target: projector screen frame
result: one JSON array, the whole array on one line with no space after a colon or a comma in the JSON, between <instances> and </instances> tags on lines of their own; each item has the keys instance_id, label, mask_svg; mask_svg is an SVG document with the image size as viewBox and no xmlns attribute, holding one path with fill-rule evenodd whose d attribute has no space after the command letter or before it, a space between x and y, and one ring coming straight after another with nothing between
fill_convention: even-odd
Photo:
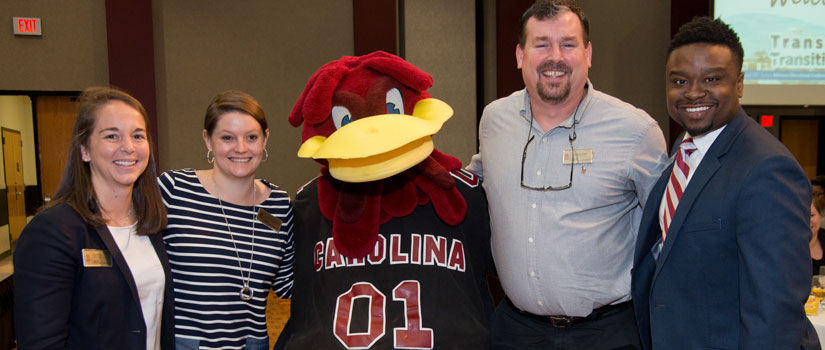
<instances>
[{"instance_id":1,"label":"projector screen frame","mask_svg":"<svg viewBox=\"0 0 825 350\"><path fill-rule=\"evenodd\" d=\"M742 98L740 100L741 105L762 106L825 106L825 84L814 85L792 84L760 84L748 83L748 73L745 71L745 85ZM726 0L709 0L709 11L713 18L719 18L717 11L716 4ZM738 30L734 26L733 30ZM793 0L786 0L790 2Z\"/></svg>"}]
</instances>

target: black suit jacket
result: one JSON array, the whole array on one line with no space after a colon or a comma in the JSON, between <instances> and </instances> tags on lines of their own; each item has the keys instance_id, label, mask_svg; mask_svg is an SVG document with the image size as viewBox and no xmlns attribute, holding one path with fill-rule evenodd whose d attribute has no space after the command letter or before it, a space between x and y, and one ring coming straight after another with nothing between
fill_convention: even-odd
<instances>
[{"instance_id":1,"label":"black suit jacket","mask_svg":"<svg viewBox=\"0 0 825 350\"><path fill-rule=\"evenodd\" d=\"M643 213L634 258L632 294L643 346L647 349L784 349L819 349L817 336L805 315L803 305L810 291L811 265L808 244L811 233L808 224L811 190L807 178L796 160L778 140L763 129L740 108L703 157L685 190L672 219L664 246L656 260L651 252L661 236L657 212L673 165L667 168L651 192Z\"/></svg>"},{"instance_id":2,"label":"black suit jacket","mask_svg":"<svg viewBox=\"0 0 825 350\"><path fill-rule=\"evenodd\" d=\"M111 234L105 226L97 227L88 226L68 204L59 204L36 215L22 232L14 254L15 325L19 349L146 349L146 328L134 279ZM164 270L166 282L161 323L161 349L174 349L173 291L168 261L160 234L154 234L150 238ZM82 249L107 250L111 256L111 267L84 267Z\"/></svg>"}]
</instances>

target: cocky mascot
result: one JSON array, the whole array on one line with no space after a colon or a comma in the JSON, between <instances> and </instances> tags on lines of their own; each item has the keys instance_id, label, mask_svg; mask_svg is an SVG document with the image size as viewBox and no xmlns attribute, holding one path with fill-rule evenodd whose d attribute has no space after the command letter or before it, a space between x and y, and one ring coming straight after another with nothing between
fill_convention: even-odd
<instances>
[{"instance_id":1,"label":"cocky mascot","mask_svg":"<svg viewBox=\"0 0 825 350\"><path fill-rule=\"evenodd\" d=\"M492 308L486 277L493 269L489 245L490 236L487 205L477 176L461 169L459 160L435 150L431 137L453 113L448 104L430 97L426 91L432 84L432 77L399 57L382 51L363 56L342 58L324 65L310 79L289 116L290 123L297 127L303 123L300 157L312 158L324 165L319 176L299 190L295 202L295 248L294 281L290 318L276 345L276 349L484 349L489 347L488 323Z\"/></svg>"}]
</instances>

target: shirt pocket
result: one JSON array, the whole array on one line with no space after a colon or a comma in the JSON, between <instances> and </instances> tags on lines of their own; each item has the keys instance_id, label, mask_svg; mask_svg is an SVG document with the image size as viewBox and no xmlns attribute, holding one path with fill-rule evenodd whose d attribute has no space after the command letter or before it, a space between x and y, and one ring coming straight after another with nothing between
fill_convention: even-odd
<instances>
[{"instance_id":1,"label":"shirt pocket","mask_svg":"<svg viewBox=\"0 0 825 350\"><path fill-rule=\"evenodd\" d=\"M720 231L723 227L723 223L722 218L715 218L705 221L693 222L686 224L682 230L683 233L692 232L715 231Z\"/></svg>"}]
</instances>

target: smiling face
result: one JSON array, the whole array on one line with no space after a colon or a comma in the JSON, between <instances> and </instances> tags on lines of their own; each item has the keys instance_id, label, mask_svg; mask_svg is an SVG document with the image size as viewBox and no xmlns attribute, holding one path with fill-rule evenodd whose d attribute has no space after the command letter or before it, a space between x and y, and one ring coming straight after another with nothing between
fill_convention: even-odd
<instances>
[{"instance_id":1,"label":"smiling face","mask_svg":"<svg viewBox=\"0 0 825 350\"><path fill-rule=\"evenodd\" d=\"M98 109L95 113L95 121L86 145L81 145L81 156L83 161L89 163L92 184L96 192L129 190L133 187L134 183L147 167L150 150L144 118L136 109L119 100L111 100Z\"/></svg>"},{"instance_id":2,"label":"smiling face","mask_svg":"<svg viewBox=\"0 0 825 350\"><path fill-rule=\"evenodd\" d=\"M222 176L241 178L252 178L262 159L268 136L268 130L263 130L259 122L248 114L237 111L230 111L220 115L210 136L205 129L203 135L204 141L208 149L214 153L214 164L213 169Z\"/></svg>"},{"instance_id":3,"label":"smiling face","mask_svg":"<svg viewBox=\"0 0 825 350\"><path fill-rule=\"evenodd\" d=\"M672 51L668 58L666 66L666 92L667 106L670 117L680 124L692 136L699 136L719 128L731 120L739 108L739 100L742 96L744 75L739 69L734 54L727 46L703 43L695 43L682 46Z\"/></svg>"},{"instance_id":4,"label":"smiling face","mask_svg":"<svg viewBox=\"0 0 825 350\"><path fill-rule=\"evenodd\" d=\"M559 104L567 101L571 98L578 102L584 92L584 87L591 64L592 48L590 43L584 44L583 29L580 19L574 13L568 10L564 10L554 17L538 21L535 17L529 19L525 26L525 46L517 45L516 54L518 66L521 70L525 85L532 99L540 98L542 101L553 104Z\"/></svg>"}]
</instances>

